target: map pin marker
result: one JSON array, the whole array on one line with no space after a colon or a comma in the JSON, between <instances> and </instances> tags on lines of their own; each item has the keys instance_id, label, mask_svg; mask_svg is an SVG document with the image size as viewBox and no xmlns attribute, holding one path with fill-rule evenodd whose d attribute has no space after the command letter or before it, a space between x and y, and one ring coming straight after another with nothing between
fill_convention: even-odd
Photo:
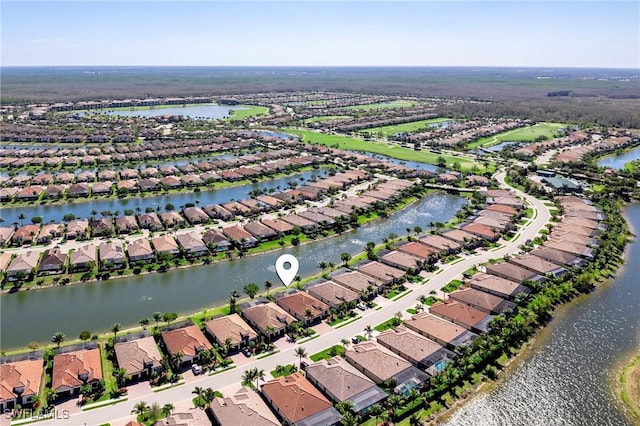
<instances>
[{"instance_id":1,"label":"map pin marker","mask_svg":"<svg viewBox=\"0 0 640 426\"><path fill-rule=\"evenodd\" d=\"M280 279L285 286L289 286L293 281L296 276L298 271L299 265L298 261L296 257L290 254L284 254L279 257L276 261L275 265L276 271Z\"/></svg>"}]
</instances>

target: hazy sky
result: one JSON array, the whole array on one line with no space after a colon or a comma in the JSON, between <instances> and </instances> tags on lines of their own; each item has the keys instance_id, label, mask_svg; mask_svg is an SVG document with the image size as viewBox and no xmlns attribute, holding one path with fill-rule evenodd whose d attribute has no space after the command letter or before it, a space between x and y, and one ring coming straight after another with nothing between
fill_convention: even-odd
<instances>
[{"instance_id":1,"label":"hazy sky","mask_svg":"<svg viewBox=\"0 0 640 426\"><path fill-rule=\"evenodd\" d=\"M547 2L499 1L493 2L365 1L287 1L230 2L214 1L179 2L167 1L96 1L46 2L1 0L1 65L259 65L264 66L295 65L490 66L605 67L640 68L640 1L614 2Z\"/></svg>"}]
</instances>

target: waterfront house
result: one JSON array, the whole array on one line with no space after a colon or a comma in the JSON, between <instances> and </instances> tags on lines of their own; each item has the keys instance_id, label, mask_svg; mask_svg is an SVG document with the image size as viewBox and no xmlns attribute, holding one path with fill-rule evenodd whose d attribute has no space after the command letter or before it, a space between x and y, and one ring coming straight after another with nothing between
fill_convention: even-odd
<instances>
[{"instance_id":1,"label":"waterfront house","mask_svg":"<svg viewBox=\"0 0 640 426\"><path fill-rule=\"evenodd\" d=\"M115 218L115 228L119 234L126 234L134 232L139 230L138 224L135 216L129 215L131 216L124 216Z\"/></svg>"},{"instance_id":2,"label":"waterfront house","mask_svg":"<svg viewBox=\"0 0 640 426\"><path fill-rule=\"evenodd\" d=\"M368 297L375 297L375 295L381 292L383 288L383 282L363 273L356 271L350 271L346 269L341 269L330 274L332 280L340 285L357 293L360 295L368 295Z\"/></svg>"},{"instance_id":3,"label":"waterfront house","mask_svg":"<svg viewBox=\"0 0 640 426\"><path fill-rule=\"evenodd\" d=\"M161 186L162 185L165 189L165 190L181 188L183 185L183 183L179 177L171 175L172 176L166 176L160 179Z\"/></svg>"},{"instance_id":4,"label":"waterfront house","mask_svg":"<svg viewBox=\"0 0 640 426\"><path fill-rule=\"evenodd\" d=\"M66 189L68 189L66 185L59 184L56 184L52 185L48 185L44 191L44 197L55 200L63 197Z\"/></svg>"},{"instance_id":5,"label":"waterfront house","mask_svg":"<svg viewBox=\"0 0 640 426\"><path fill-rule=\"evenodd\" d=\"M277 232L259 222L249 222L243 225L245 231L249 232L252 235L257 239L261 241L266 241L271 240L277 238L278 234Z\"/></svg>"},{"instance_id":6,"label":"waterfront house","mask_svg":"<svg viewBox=\"0 0 640 426\"><path fill-rule=\"evenodd\" d=\"M293 230L294 226L282 220L278 219L262 219L261 222L262 223L275 231L280 235L289 233Z\"/></svg>"},{"instance_id":7,"label":"waterfront house","mask_svg":"<svg viewBox=\"0 0 640 426\"><path fill-rule=\"evenodd\" d=\"M485 264L486 272L521 284L525 281L542 282L547 281L544 277L536 273L511 263L505 262L492 264Z\"/></svg>"},{"instance_id":8,"label":"waterfront house","mask_svg":"<svg viewBox=\"0 0 640 426\"><path fill-rule=\"evenodd\" d=\"M342 402L349 402L353 404L353 409L355 413L360 414L366 413L368 408L372 405L376 404L380 404L387 398L387 394L370 379L360 372L350 364L340 357L334 357L330 359L319 361L308 366L305 371L307 379L316 387L322 391L334 404Z\"/></svg>"},{"instance_id":9,"label":"waterfront house","mask_svg":"<svg viewBox=\"0 0 640 426\"><path fill-rule=\"evenodd\" d=\"M121 341L117 338L114 348L118 367L124 369L132 381L137 381L143 378L149 378L153 370L159 373L162 369L162 356L153 337L145 333L147 336L131 340L127 340Z\"/></svg>"},{"instance_id":10,"label":"waterfront house","mask_svg":"<svg viewBox=\"0 0 640 426\"><path fill-rule=\"evenodd\" d=\"M408 328L452 350L461 345L471 345L478 335L461 326L426 312L422 312L412 316L410 319L404 321L404 325Z\"/></svg>"},{"instance_id":11,"label":"waterfront house","mask_svg":"<svg viewBox=\"0 0 640 426\"><path fill-rule=\"evenodd\" d=\"M50 223L43 226L38 234L37 239L37 244L45 244L49 243L53 239L62 237L64 231L64 227L62 224Z\"/></svg>"},{"instance_id":12,"label":"waterfront house","mask_svg":"<svg viewBox=\"0 0 640 426\"><path fill-rule=\"evenodd\" d=\"M452 322L475 332L488 332L488 323L494 318L486 312L468 305L454 301L448 301L446 302L440 302L436 303L429 308L430 313Z\"/></svg>"},{"instance_id":13,"label":"waterfront house","mask_svg":"<svg viewBox=\"0 0 640 426\"><path fill-rule=\"evenodd\" d=\"M523 255L511 257L509 262L526 269L539 275L557 277L566 273L568 270L554 263L541 258L532 254L525 254Z\"/></svg>"},{"instance_id":14,"label":"waterfront house","mask_svg":"<svg viewBox=\"0 0 640 426\"><path fill-rule=\"evenodd\" d=\"M209 216L199 207L188 207L183 210L183 214L186 219L193 225L205 223L208 223L210 220Z\"/></svg>"},{"instance_id":15,"label":"waterfront house","mask_svg":"<svg viewBox=\"0 0 640 426\"><path fill-rule=\"evenodd\" d=\"M1 188L0 191L0 201L2 201L6 202L11 201L14 196L18 193L19 189L18 187L8 187L6 188Z\"/></svg>"},{"instance_id":16,"label":"waterfront house","mask_svg":"<svg viewBox=\"0 0 640 426\"><path fill-rule=\"evenodd\" d=\"M197 325L190 325L188 326L162 332L162 339L172 363L177 370L181 371L184 365L190 365L197 354L202 351L212 349L211 345L205 336ZM183 355L181 363L177 366L176 355L179 351Z\"/></svg>"},{"instance_id":17,"label":"waterfront house","mask_svg":"<svg viewBox=\"0 0 640 426\"><path fill-rule=\"evenodd\" d=\"M156 191L160 189L160 179L154 177L150 177L148 178L144 178L140 180L139 180L138 184L142 192Z\"/></svg>"},{"instance_id":18,"label":"waterfront house","mask_svg":"<svg viewBox=\"0 0 640 426\"><path fill-rule=\"evenodd\" d=\"M164 212L159 215L161 220L165 226L165 227L169 228L180 227L184 227L186 223L184 219L181 215L174 211Z\"/></svg>"},{"instance_id":19,"label":"waterfront house","mask_svg":"<svg viewBox=\"0 0 640 426\"><path fill-rule=\"evenodd\" d=\"M336 283L332 281L323 280L322 282L316 283L310 283L305 290L311 295L333 308L337 308L342 304L347 304L356 303L359 299L359 295L358 293Z\"/></svg>"},{"instance_id":20,"label":"waterfront house","mask_svg":"<svg viewBox=\"0 0 640 426\"><path fill-rule=\"evenodd\" d=\"M258 240L240 226L239 225L235 225L230 227L226 227L222 229L222 233L227 237L232 244L234 244L240 248L248 248L257 246Z\"/></svg>"},{"instance_id":21,"label":"waterfront house","mask_svg":"<svg viewBox=\"0 0 640 426\"><path fill-rule=\"evenodd\" d=\"M317 389L300 373L294 373L288 376L281 376L262 385L262 393L263 397L281 419L281 424L288 426L327 426L338 425L342 417L327 398Z\"/></svg>"},{"instance_id":22,"label":"waterfront house","mask_svg":"<svg viewBox=\"0 0 640 426\"><path fill-rule=\"evenodd\" d=\"M66 233L66 239L71 240L75 239L82 240L87 238L87 233L89 229L89 223L87 220L79 219L74 219L67 224Z\"/></svg>"},{"instance_id":23,"label":"waterfront house","mask_svg":"<svg viewBox=\"0 0 640 426\"><path fill-rule=\"evenodd\" d=\"M489 274L480 273L473 276L468 282L469 286L487 293L511 300L513 300L520 294L529 294L531 290L525 286L510 280Z\"/></svg>"},{"instance_id":24,"label":"waterfront house","mask_svg":"<svg viewBox=\"0 0 640 426\"><path fill-rule=\"evenodd\" d=\"M473 288L465 288L454 291L448 295L449 300L456 301L473 307L491 314L499 314L506 311L511 311L515 309L517 305L515 303L508 301L501 297Z\"/></svg>"},{"instance_id":25,"label":"waterfront house","mask_svg":"<svg viewBox=\"0 0 640 426\"><path fill-rule=\"evenodd\" d=\"M390 266L406 271L410 270L419 271L421 259L404 252L396 251L394 250L380 256L379 261Z\"/></svg>"},{"instance_id":26,"label":"waterfront house","mask_svg":"<svg viewBox=\"0 0 640 426\"><path fill-rule=\"evenodd\" d=\"M448 255L458 253L463 249L461 244L457 242L439 235L431 234L419 237L419 242L433 249L438 251L442 255Z\"/></svg>"},{"instance_id":27,"label":"waterfront house","mask_svg":"<svg viewBox=\"0 0 640 426\"><path fill-rule=\"evenodd\" d=\"M79 350L67 353L60 353L55 355L53 359L53 367L51 388L57 392L58 398L64 398L79 394L80 390L83 385L88 385L93 388L97 387L98 382L102 380L102 371L100 351L97 347L93 349Z\"/></svg>"},{"instance_id":28,"label":"waterfront house","mask_svg":"<svg viewBox=\"0 0 640 426\"><path fill-rule=\"evenodd\" d=\"M0 247L4 246L11 238L14 232L15 231L13 227L0 227Z\"/></svg>"},{"instance_id":29,"label":"waterfront house","mask_svg":"<svg viewBox=\"0 0 640 426\"><path fill-rule=\"evenodd\" d=\"M456 354L445 348L440 344L430 339L403 326L399 326L394 329L385 330L376 337L376 342L416 366L429 372L435 364L437 369L441 369L451 360L455 358Z\"/></svg>"},{"instance_id":30,"label":"waterfront house","mask_svg":"<svg viewBox=\"0 0 640 426\"><path fill-rule=\"evenodd\" d=\"M91 232L93 237L110 236L114 236L114 229L111 217L103 217L101 218L95 218L90 220Z\"/></svg>"},{"instance_id":31,"label":"waterfront house","mask_svg":"<svg viewBox=\"0 0 640 426\"><path fill-rule=\"evenodd\" d=\"M13 257L13 254L9 252L5 251L4 252L0 252L0 273L4 273L5 270L10 263ZM0 274L0 279L2 276L2 274Z\"/></svg>"},{"instance_id":32,"label":"waterfront house","mask_svg":"<svg viewBox=\"0 0 640 426\"><path fill-rule=\"evenodd\" d=\"M316 323L327 316L330 306L307 293L296 289L289 289L284 292L276 294L276 303L287 312L295 317L298 321L302 321L308 324Z\"/></svg>"},{"instance_id":33,"label":"waterfront house","mask_svg":"<svg viewBox=\"0 0 640 426\"><path fill-rule=\"evenodd\" d=\"M34 398L40 391L41 379L43 375L44 363L41 354L38 359L30 359L0 364L0 409L3 413L7 410L15 409L17 405L24 406L34 402Z\"/></svg>"},{"instance_id":34,"label":"waterfront house","mask_svg":"<svg viewBox=\"0 0 640 426\"><path fill-rule=\"evenodd\" d=\"M436 249L420 243L416 242L400 242L396 244L397 251L410 255L414 257L419 258L424 261L428 260L431 261L435 261L440 255L440 251Z\"/></svg>"},{"instance_id":35,"label":"waterfront house","mask_svg":"<svg viewBox=\"0 0 640 426\"><path fill-rule=\"evenodd\" d=\"M576 255L558 250L543 246L528 253L535 256L536 256L560 266L565 266L575 268L579 268L585 266L588 262L584 259L581 258Z\"/></svg>"},{"instance_id":36,"label":"waterfront house","mask_svg":"<svg viewBox=\"0 0 640 426\"><path fill-rule=\"evenodd\" d=\"M174 257L180 254L180 250L178 244L175 240L171 235L165 235L156 237L151 240L153 247L157 253L167 253Z\"/></svg>"},{"instance_id":37,"label":"waterfront house","mask_svg":"<svg viewBox=\"0 0 640 426\"><path fill-rule=\"evenodd\" d=\"M204 207L203 210L213 219L230 220L234 218L234 214L227 210L221 206L216 204L212 204Z\"/></svg>"},{"instance_id":38,"label":"waterfront house","mask_svg":"<svg viewBox=\"0 0 640 426\"><path fill-rule=\"evenodd\" d=\"M588 260L592 260L595 255L594 249L583 244L576 243L568 241L551 240L547 240L543 245L543 247L555 249L561 251L575 255L583 258Z\"/></svg>"},{"instance_id":39,"label":"waterfront house","mask_svg":"<svg viewBox=\"0 0 640 426\"><path fill-rule=\"evenodd\" d=\"M298 227L303 233L308 234L316 232L316 231L319 226L319 224L315 222L296 214L290 214L282 217L281 220L285 221L294 227Z\"/></svg>"},{"instance_id":40,"label":"waterfront house","mask_svg":"<svg viewBox=\"0 0 640 426\"><path fill-rule=\"evenodd\" d=\"M192 232L184 234L179 234L175 237L184 252L188 256L201 256L209 254L209 250L199 234L195 232Z\"/></svg>"},{"instance_id":41,"label":"waterfront house","mask_svg":"<svg viewBox=\"0 0 640 426\"><path fill-rule=\"evenodd\" d=\"M140 238L130 243L127 247L127 252L129 259L131 263L138 262L149 263L154 260L154 254L151 246L148 240L144 238Z\"/></svg>"},{"instance_id":42,"label":"waterfront house","mask_svg":"<svg viewBox=\"0 0 640 426\"><path fill-rule=\"evenodd\" d=\"M88 183L82 182L71 184L67 191L67 196L70 197L88 197L89 195L89 187Z\"/></svg>"},{"instance_id":43,"label":"waterfront house","mask_svg":"<svg viewBox=\"0 0 640 426\"><path fill-rule=\"evenodd\" d=\"M29 186L21 190L19 190L15 196L16 200L21 201L32 201L37 200L44 189L42 186L34 185L33 186Z\"/></svg>"},{"instance_id":44,"label":"waterfront house","mask_svg":"<svg viewBox=\"0 0 640 426\"><path fill-rule=\"evenodd\" d=\"M288 325L296 321L296 319L274 303L264 299L258 299L241 305L240 307L242 315L249 325L256 329L262 334L270 339L284 335Z\"/></svg>"},{"instance_id":45,"label":"waterfront house","mask_svg":"<svg viewBox=\"0 0 640 426\"><path fill-rule=\"evenodd\" d=\"M465 231L458 229L452 229L441 232L441 236L456 242L466 249L474 249L480 245L480 238L475 235Z\"/></svg>"},{"instance_id":46,"label":"waterfront house","mask_svg":"<svg viewBox=\"0 0 640 426\"><path fill-rule=\"evenodd\" d=\"M17 245L22 245L31 244L36 238L39 232L40 228L40 224L31 224L19 227L13 234L11 238L12 244Z\"/></svg>"},{"instance_id":47,"label":"waterfront house","mask_svg":"<svg viewBox=\"0 0 640 426\"><path fill-rule=\"evenodd\" d=\"M203 234L202 239L209 249L215 252L221 252L226 251L230 249L232 245L218 230L211 229Z\"/></svg>"},{"instance_id":48,"label":"waterfront house","mask_svg":"<svg viewBox=\"0 0 640 426\"><path fill-rule=\"evenodd\" d=\"M117 177L117 173L115 171L111 170L99 170L97 174L97 180L103 182L109 181L110 182L116 181Z\"/></svg>"},{"instance_id":49,"label":"waterfront house","mask_svg":"<svg viewBox=\"0 0 640 426\"><path fill-rule=\"evenodd\" d=\"M43 254L42 258L40 261L38 268L39 273L45 273L49 274L62 273L65 271L66 267L67 257L67 253L61 252L59 248L52 248L46 250Z\"/></svg>"},{"instance_id":50,"label":"waterfront house","mask_svg":"<svg viewBox=\"0 0 640 426\"><path fill-rule=\"evenodd\" d=\"M107 182L100 182L94 183L91 187L91 191L92 195L110 195L112 194L112 190L113 182L109 181L105 181Z\"/></svg>"},{"instance_id":51,"label":"waterfront house","mask_svg":"<svg viewBox=\"0 0 640 426\"><path fill-rule=\"evenodd\" d=\"M89 269L96 265L97 259L96 251L96 247L92 244L87 245L83 246L70 253L70 267L72 271L85 270Z\"/></svg>"},{"instance_id":52,"label":"waterfront house","mask_svg":"<svg viewBox=\"0 0 640 426\"><path fill-rule=\"evenodd\" d=\"M17 281L29 277L34 272L39 260L40 254L38 251L30 250L23 253L19 253L10 263L6 270L6 276L8 281Z\"/></svg>"},{"instance_id":53,"label":"waterfront house","mask_svg":"<svg viewBox=\"0 0 640 426\"><path fill-rule=\"evenodd\" d=\"M145 213L138 216L138 220L140 225L143 229L147 229L152 232L160 231L164 229L164 228L160 219L156 213L150 212L152 213Z\"/></svg>"},{"instance_id":54,"label":"waterfront house","mask_svg":"<svg viewBox=\"0 0 640 426\"><path fill-rule=\"evenodd\" d=\"M231 201L222 204L221 206L228 211L235 215L248 216L251 214L251 209L248 207L236 201Z\"/></svg>"},{"instance_id":55,"label":"waterfront house","mask_svg":"<svg viewBox=\"0 0 640 426\"><path fill-rule=\"evenodd\" d=\"M391 379L395 380L395 385L394 392L401 394L405 394L411 389L418 388L422 388L429 378L429 375L415 367L409 362L373 341L368 341L355 345L344 353L347 361L377 384L380 385L386 381Z\"/></svg>"},{"instance_id":56,"label":"waterfront house","mask_svg":"<svg viewBox=\"0 0 640 426\"><path fill-rule=\"evenodd\" d=\"M239 350L244 347L247 347L257 339L258 335L237 313L220 317L205 322L205 328L207 332L216 342L221 347L226 349L228 345L230 350Z\"/></svg>"},{"instance_id":57,"label":"waterfront house","mask_svg":"<svg viewBox=\"0 0 640 426\"><path fill-rule=\"evenodd\" d=\"M358 266L358 271L380 281L385 285L389 285L395 282L398 282L405 276L406 272L400 269L376 261L372 261Z\"/></svg>"},{"instance_id":58,"label":"waterfront house","mask_svg":"<svg viewBox=\"0 0 640 426\"><path fill-rule=\"evenodd\" d=\"M109 242L101 243L98 250L99 256L100 270L120 269L125 267L125 256L123 247L119 243Z\"/></svg>"},{"instance_id":59,"label":"waterfront house","mask_svg":"<svg viewBox=\"0 0 640 426\"><path fill-rule=\"evenodd\" d=\"M215 425L224 426L278 426L281 424L257 392L246 387L242 387L232 395L221 398L215 398L209 405L208 410L213 417Z\"/></svg>"},{"instance_id":60,"label":"waterfront house","mask_svg":"<svg viewBox=\"0 0 640 426\"><path fill-rule=\"evenodd\" d=\"M461 226L461 230L474 235L485 239L489 241L493 242L497 241L500 237L500 233L496 229L496 228L485 224L479 223L472 223Z\"/></svg>"}]
</instances>

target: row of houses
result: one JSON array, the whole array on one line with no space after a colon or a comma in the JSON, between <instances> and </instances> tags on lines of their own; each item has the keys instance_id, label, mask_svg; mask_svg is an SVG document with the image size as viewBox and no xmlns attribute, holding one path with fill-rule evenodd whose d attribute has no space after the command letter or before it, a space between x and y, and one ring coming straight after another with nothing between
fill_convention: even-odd
<instances>
[{"instance_id":1,"label":"row of houses","mask_svg":"<svg viewBox=\"0 0 640 426\"><path fill-rule=\"evenodd\" d=\"M569 147L560 152L554 157L554 161L561 163L575 163L580 162L585 155L592 153L602 153L611 151L629 146L635 141L637 141L637 137L633 138L627 135L612 137L599 141L583 145Z\"/></svg>"}]
</instances>

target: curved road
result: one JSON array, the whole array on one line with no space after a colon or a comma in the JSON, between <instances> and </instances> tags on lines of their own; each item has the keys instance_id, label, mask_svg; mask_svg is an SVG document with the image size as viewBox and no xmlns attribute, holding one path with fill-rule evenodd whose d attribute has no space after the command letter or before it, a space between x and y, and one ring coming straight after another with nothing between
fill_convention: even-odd
<instances>
[{"instance_id":1,"label":"curved road","mask_svg":"<svg viewBox=\"0 0 640 426\"><path fill-rule=\"evenodd\" d=\"M499 249L491 251L481 251L453 265L445 265L442 272L430 278L428 283L416 287L411 294L387 305L379 310L368 310L362 314L363 318L341 328L322 335L303 344L308 354L313 354L338 343L343 339L350 339L357 334L361 334L368 323L374 326L391 318L398 311L403 312L415 306L416 300L420 295L429 295L430 291L439 289L471 267L492 259L515 253L526 240L533 240L550 219L550 212L543 202L523 192L514 190L521 197L527 200L534 211L534 218L521 228L519 235ZM257 360L217 375L199 377L195 381L156 393L136 397L118 404L71 415L69 419L38 422L38 425L97 425L108 421L124 423L124 419L131 419L130 411L137 402L144 401L149 404L157 401L160 406L178 401L189 400L193 397L191 393L194 386L217 389L241 382L243 373L248 369L257 367L268 372L278 365L290 364L297 359L293 352L298 345L291 345L277 353L263 359ZM505 174L502 170L495 177L503 187L511 189L504 181Z\"/></svg>"}]
</instances>

